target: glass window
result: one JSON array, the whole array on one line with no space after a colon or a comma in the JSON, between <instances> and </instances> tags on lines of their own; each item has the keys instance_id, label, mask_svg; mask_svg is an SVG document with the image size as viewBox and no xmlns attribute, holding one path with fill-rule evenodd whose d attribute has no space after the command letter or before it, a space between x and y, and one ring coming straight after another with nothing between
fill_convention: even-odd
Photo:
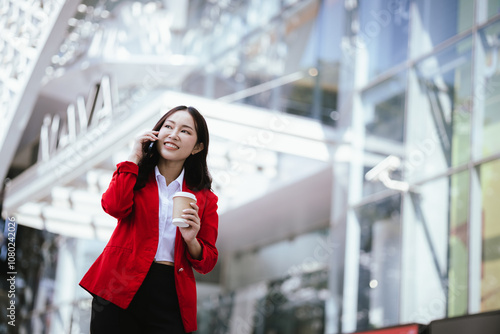
<instances>
[{"instance_id":1,"label":"glass window","mask_svg":"<svg viewBox=\"0 0 500 334\"><path fill-rule=\"evenodd\" d=\"M488 311L500 309L500 225L497 218L500 217L500 207L497 202L500 197L500 177L498 172L500 169L500 159L495 161L484 164L480 167L480 181L482 192L482 224L483 228L482 265L481 290L481 311Z\"/></svg>"},{"instance_id":2,"label":"glass window","mask_svg":"<svg viewBox=\"0 0 500 334\"><path fill-rule=\"evenodd\" d=\"M325 64L320 67L318 76L308 76L302 79L280 87L280 93L283 107L285 112L293 114L320 120L324 124L335 126L340 116L337 110L338 82L338 66ZM310 72L316 71L316 69L312 69Z\"/></svg>"},{"instance_id":3,"label":"glass window","mask_svg":"<svg viewBox=\"0 0 500 334\"><path fill-rule=\"evenodd\" d=\"M369 89L362 93L362 104L363 110L362 115L368 141L372 137L383 140L379 143L383 146L383 141L387 141L400 143L404 142L405 99L406 81L406 72L403 72ZM379 152L384 152L383 147L378 148L367 148ZM372 140L368 147L372 147L375 142Z\"/></svg>"},{"instance_id":4,"label":"glass window","mask_svg":"<svg viewBox=\"0 0 500 334\"><path fill-rule=\"evenodd\" d=\"M315 77L307 77L282 87L281 92L282 98L285 105L285 111L288 113L301 116L313 118L314 90L316 82Z\"/></svg>"},{"instance_id":5,"label":"glass window","mask_svg":"<svg viewBox=\"0 0 500 334\"><path fill-rule=\"evenodd\" d=\"M440 178L422 185L414 192L409 193L405 199L404 236L403 280L404 284L403 292L404 298L409 303L404 305L404 314L402 318L407 322L428 323L433 320L445 317L449 315L461 315L467 311L468 271L468 213L469 191L469 172L464 172L448 177Z\"/></svg>"},{"instance_id":6,"label":"glass window","mask_svg":"<svg viewBox=\"0 0 500 334\"><path fill-rule=\"evenodd\" d=\"M498 37L500 33L500 22L496 22L479 31L479 41L477 51L478 53L476 65L477 70L476 72L477 76L474 93L474 101L477 118L477 124L479 125L476 129L475 141L474 158L477 159L488 156L500 152L500 142L499 138L500 130L500 65L499 61L500 53L500 41Z\"/></svg>"},{"instance_id":7,"label":"glass window","mask_svg":"<svg viewBox=\"0 0 500 334\"><path fill-rule=\"evenodd\" d=\"M298 23L290 24L286 36L287 49L289 53L286 68L290 69L289 72L308 69L308 76L283 87L281 94L284 104L284 110L289 113L309 117L320 120L323 124L335 125L339 117L337 109L337 101L340 59L341 55L340 46L343 10L341 2L321 2L321 9L317 6L318 2L309 4L300 14L286 20L289 22L295 21Z\"/></svg>"},{"instance_id":8,"label":"glass window","mask_svg":"<svg viewBox=\"0 0 500 334\"><path fill-rule=\"evenodd\" d=\"M411 182L443 172L448 168L466 164L470 158L470 111L472 86L471 81L471 54L472 38L468 37L439 53L429 57L418 63L410 78L410 85L408 106L407 139L407 150L406 159L404 163L407 180Z\"/></svg>"},{"instance_id":9,"label":"glass window","mask_svg":"<svg viewBox=\"0 0 500 334\"><path fill-rule=\"evenodd\" d=\"M412 8L412 23L411 54L413 58L424 53L430 52L435 46L452 37L471 28L473 23L473 15L470 14L474 12L474 2L469 0L441 0L437 1L427 0L417 0Z\"/></svg>"},{"instance_id":10,"label":"glass window","mask_svg":"<svg viewBox=\"0 0 500 334\"><path fill-rule=\"evenodd\" d=\"M487 13L488 13L487 17L490 18L491 18L499 14L500 14L500 0L488 0L487 3Z\"/></svg>"},{"instance_id":11,"label":"glass window","mask_svg":"<svg viewBox=\"0 0 500 334\"><path fill-rule=\"evenodd\" d=\"M468 242L469 236L468 227L470 186L469 177L469 171L460 173L450 176L451 190L449 198L450 202L450 217L449 248L448 281L448 316L453 317L467 314L468 308L468 296L467 292L468 286L468 275L469 251Z\"/></svg>"},{"instance_id":12,"label":"glass window","mask_svg":"<svg viewBox=\"0 0 500 334\"><path fill-rule=\"evenodd\" d=\"M500 0L477 0L477 13L478 23L482 23L500 14Z\"/></svg>"},{"instance_id":13,"label":"glass window","mask_svg":"<svg viewBox=\"0 0 500 334\"><path fill-rule=\"evenodd\" d=\"M263 247L251 252L245 252L236 254L227 268L227 273L225 277L227 286L232 289L257 283L281 278L287 275L291 275L315 270L326 267L330 252L324 249L325 245L331 245L332 248L337 246L331 243L328 237L329 229L322 229L312 232L297 236L293 239L278 242L274 244Z\"/></svg>"},{"instance_id":14,"label":"glass window","mask_svg":"<svg viewBox=\"0 0 500 334\"><path fill-rule=\"evenodd\" d=\"M198 326L197 333L230 333L231 314L234 307L234 294L232 293L218 295L214 294L208 297L201 297L198 302L198 309L197 316Z\"/></svg>"},{"instance_id":15,"label":"glass window","mask_svg":"<svg viewBox=\"0 0 500 334\"><path fill-rule=\"evenodd\" d=\"M31 228L17 223L16 240L16 288L15 294L16 306L16 312L25 316L17 318L15 324L20 333L31 333L43 331L48 332L56 328L62 328L62 319L54 314L61 315L57 311L62 309L67 300L61 303L62 295L59 289L74 284L70 279L66 280L58 275L65 263L60 263L60 254L65 254L71 258L77 255L67 252L76 244L66 238L64 243L59 242L62 238L58 235L49 232ZM7 259L2 258L7 255L7 244L0 244L3 248L0 260L2 267L7 269ZM66 277L76 276L75 268L70 265L63 268ZM7 233L6 225L0 219L0 228ZM7 296L7 285L2 285L2 294ZM61 245L70 245L61 251ZM2 273L2 278L6 274L6 269ZM2 328L6 326L2 320ZM88 297L87 293L84 298Z\"/></svg>"},{"instance_id":16,"label":"glass window","mask_svg":"<svg viewBox=\"0 0 500 334\"><path fill-rule=\"evenodd\" d=\"M406 70L368 89L361 93L361 103L355 105L361 105L360 111L355 113L353 121L359 129L364 129L365 136L364 141L365 157L363 173L359 175L363 178L363 186L362 195L366 196L389 189L379 181L373 180L369 181L365 179L365 174L371 169L390 155L400 156L404 156L404 135L407 79ZM401 168L397 170L393 170L390 175L390 179L401 181Z\"/></svg>"},{"instance_id":17,"label":"glass window","mask_svg":"<svg viewBox=\"0 0 500 334\"><path fill-rule=\"evenodd\" d=\"M395 195L374 203L367 204L355 210L360 229L359 278L358 286L357 321L356 331L393 325L397 324L399 315L400 265L400 203L401 199L400 195ZM349 257L345 260L349 262Z\"/></svg>"},{"instance_id":18,"label":"glass window","mask_svg":"<svg viewBox=\"0 0 500 334\"><path fill-rule=\"evenodd\" d=\"M246 20L251 28L258 28L266 25L273 16L279 15L281 8L281 1L275 0L251 0L248 5L246 13Z\"/></svg>"},{"instance_id":19,"label":"glass window","mask_svg":"<svg viewBox=\"0 0 500 334\"><path fill-rule=\"evenodd\" d=\"M366 68L367 71L359 74L367 77L361 79L363 84L392 67L403 62L407 59L409 5L410 1L406 0L399 1L387 0L367 0L359 2L359 22L358 41L356 46L358 50L357 55L360 56L360 68Z\"/></svg>"},{"instance_id":20,"label":"glass window","mask_svg":"<svg viewBox=\"0 0 500 334\"><path fill-rule=\"evenodd\" d=\"M325 318L325 300L329 293L327 286L328 278L328 272L325 270L321 270L310 273L305 273L270 282L266 296L258 303L256 312L259 316L255 318L255 329L254 333L297 333L320 334L325 332L324 328Z\"/></svg>"},{"instance_id":21,"label":"glass window","mask_svg":"<svg viewBox=\"0 0 500 334\"><path fill-rule=\"evenodd\" d=\"M288 103L288 96L293 95L290 100L293 105L292 110L298 109L298 114L302 114L304 109L309 112L312 108L308 108L307 102L309 90L314 87L314 81L306 74L302 76L301 72L312 65L303 61L307 55L308 45L314 36L313 30L316 16L319 8L316 2L309 1L297 10L282 12L281 16L275 17L265 25L259 24L255 28L250 21L232 20L234 28L227 29L228 24L220 23L221 37L217 43L225 46L225 51L213 56L214 71L218 74L220 82L214 83L215 98L237 93L229 97L232 102L236 101L268 109L286 111ZM265 2L259 1L251 1L246 5L249 9L247 14L259 22L269 16L261 13L263 8L274 7L280 3L275 1ZM245 36L241 33L234 35L233 30L246 31ZM228 38L235 42L229 45ZM301 99L301 94L307 96Z\"/></svg>"}]
</instances>

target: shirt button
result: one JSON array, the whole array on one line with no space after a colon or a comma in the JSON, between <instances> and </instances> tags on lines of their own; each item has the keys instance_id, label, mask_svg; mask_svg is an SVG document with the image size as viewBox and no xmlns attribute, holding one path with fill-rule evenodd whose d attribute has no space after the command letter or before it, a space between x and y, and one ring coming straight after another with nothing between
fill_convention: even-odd
<instances>
[{"instance_id":1,"label":"shirt button","mask_svg":"<svg viewBox=\"0 0 500 334\"><path fill-rule=\"evenodd\" d=\"M179 268L178 271L178 272L182 272L184 269L183 268Z\"/></svg>"}]
</instances>

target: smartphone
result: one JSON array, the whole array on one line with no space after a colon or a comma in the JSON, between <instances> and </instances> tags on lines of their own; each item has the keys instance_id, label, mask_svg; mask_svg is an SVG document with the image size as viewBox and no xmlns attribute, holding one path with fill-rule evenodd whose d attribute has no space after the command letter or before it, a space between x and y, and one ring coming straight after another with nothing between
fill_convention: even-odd
<instances>
[{"instance_id":1,"label":"smartphone","mask_svg":"<svg viewBox=\"0 0 500 334\"><path fill-rule=\"evenodd\" d=\"M148 147L148 152L149 154L152 150L155 142L151 142Z\"/></svg>"}]
</instances>

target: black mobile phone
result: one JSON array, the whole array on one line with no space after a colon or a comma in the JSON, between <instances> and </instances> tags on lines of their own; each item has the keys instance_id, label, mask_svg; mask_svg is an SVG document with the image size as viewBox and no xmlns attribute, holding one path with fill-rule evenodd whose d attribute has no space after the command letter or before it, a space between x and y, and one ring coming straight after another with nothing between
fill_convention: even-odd
<instances>
[{"instance_id":1,"label":"black mobile phone","mask_svg":"<svg viewBox=\"0 0 500 334\"><path fill-rule=\"evenodd\" d=\"M149 154L152 150L155 142L152 141L152 143L151 141L148 147L148 152Z\"/></svg>"}]
</instances>

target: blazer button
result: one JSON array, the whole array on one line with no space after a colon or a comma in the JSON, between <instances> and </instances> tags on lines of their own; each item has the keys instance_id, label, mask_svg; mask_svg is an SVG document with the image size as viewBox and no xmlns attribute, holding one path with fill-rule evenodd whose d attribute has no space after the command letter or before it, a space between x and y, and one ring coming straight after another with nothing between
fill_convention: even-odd
<instances>
[{"instance_id":1,"label":"blazer button","mask_svg":"<svg viewBox=\"0 0 500 334\"><path fill-rule=\"evenodd\" d=\"M178 271L178 272L182 272L184 269L183 268L179 268Z\"/></svg>"}]
</instances>

